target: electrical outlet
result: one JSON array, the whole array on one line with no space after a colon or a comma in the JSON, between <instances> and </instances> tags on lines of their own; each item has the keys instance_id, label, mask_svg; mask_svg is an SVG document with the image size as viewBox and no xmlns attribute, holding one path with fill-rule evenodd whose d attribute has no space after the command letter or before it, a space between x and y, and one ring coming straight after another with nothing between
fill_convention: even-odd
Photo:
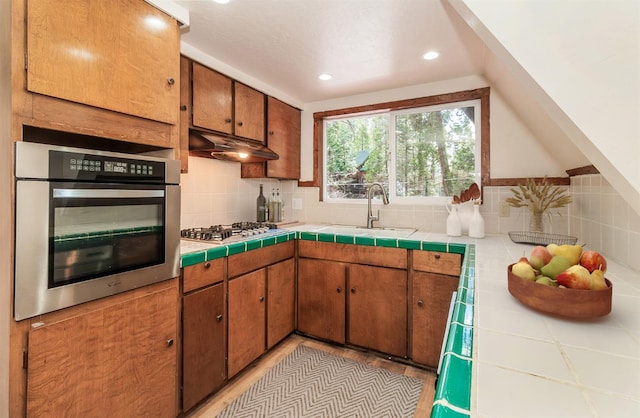
<instances>
[{"instance_id":1,"label":"electrical outlet","mask_svg":"<svg viewBox=\"0 0 640 418\"><path fill-rule=\"evenodd\" d=\"M498 216L501 217L509 217L510 215L510 207L506 201L502 201L499 205L499 209Z\"/></svg>"},{"instance_id":2,"label":"electrical outlet","mask_svg":"<svg viewBox=\"0 0 640 418\"><path fill-rule=\"evenodd\" d=\"M300 198L292 198L292 209L295 210L302 210L302 199Z\"/></svg>"}]
</instances>

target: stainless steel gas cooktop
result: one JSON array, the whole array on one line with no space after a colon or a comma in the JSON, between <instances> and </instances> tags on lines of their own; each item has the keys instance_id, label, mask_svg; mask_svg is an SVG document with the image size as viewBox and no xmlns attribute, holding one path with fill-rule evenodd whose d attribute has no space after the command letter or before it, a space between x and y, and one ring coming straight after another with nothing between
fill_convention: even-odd
<instances>
[{"instance_id":1,"label":"stainless steel gas cooktop","mask_svg":"<svg viewBox=\"0 0 640 418\"><path fill-rule=\"evenodd\" d=\"M214 244L227 244L246 240L254 238L263 237L282 234L287 231L278 228L277 224L262 222L236 222L229 225L215 225L207 227L188 228L181 230L181 239L204 242Z\"/></svg>"}]
</instances>

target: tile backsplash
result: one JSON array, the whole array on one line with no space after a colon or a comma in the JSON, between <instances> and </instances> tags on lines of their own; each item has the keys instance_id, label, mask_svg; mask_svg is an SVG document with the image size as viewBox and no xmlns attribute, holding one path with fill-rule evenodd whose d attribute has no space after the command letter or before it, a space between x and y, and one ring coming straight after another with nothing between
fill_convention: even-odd
<instances>
[{"instance_id":1,"label":"tile backsplash","mask_svg":"<svg viewBox=\"0 0 640 418\"><path fill-rule=\"evenodd\" d=\"M640 270L636 256L640 253L640 216L613 188L601 174L572 177L570 189L574 201L570 208L569 225L570 231L589 247L601 252L607 256L635 270Z\"/></svg>"},{"instance_id":2,"label":"tile backsplash","mask_svg":"<svg viewBox=\"0 0 640 418\"><path fill-rule=\"evenodd\" d=\"M189 157L189 173L181 175L182 197L181 228L225 224L240 220L256 220L256 202L260 184L264 184L264 192L267 197L271 197L271 191L279 187L284 206L284 221L354 225L366 225L367 207L366 202L348 203L328 203L319 201L319 188L299 188L296 181L282 181L271 179L240 179L240 163ZM599 251L622 264L636 269L634 255L640 253L640 217L605 180L601 175L573 176L568 189L573 198L573 204L553 212L551 217L544 217L545 232L574 236L578 238L578 243ZM403 204L391 201L389 205L374 204L374 212L380 210L380 226L393 227L410 227L437 233L445 233L448 213L444 205ZM527 231L529 224L529 211L521 208L509 208L508 216L500 216L500 206L512 193L509 187L484 187L481 213L485 221L485 231L489 234L505 234L511 231ZM293 209L292 199L300 203L300 209Z\"/></svg>"}]
</instances>

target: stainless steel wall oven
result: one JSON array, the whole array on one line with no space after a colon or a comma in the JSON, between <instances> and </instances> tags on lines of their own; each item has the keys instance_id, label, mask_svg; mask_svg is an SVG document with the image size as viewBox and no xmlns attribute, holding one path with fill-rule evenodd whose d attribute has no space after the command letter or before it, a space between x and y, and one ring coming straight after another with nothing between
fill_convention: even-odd
<instances>
[{"instance_id":1,"label":"stainless steel wall oven","mask_svg":"<svg viewBox=\"0 0 640 418\"><path fill-rule=\"evenodd\" d=\"M145 156L48 145L21 141L16 143L15 175L16 179L14 317L19 320L100 298L178 276L179 270L180 167L178 161Z\"/></svg>"}]
</instances>

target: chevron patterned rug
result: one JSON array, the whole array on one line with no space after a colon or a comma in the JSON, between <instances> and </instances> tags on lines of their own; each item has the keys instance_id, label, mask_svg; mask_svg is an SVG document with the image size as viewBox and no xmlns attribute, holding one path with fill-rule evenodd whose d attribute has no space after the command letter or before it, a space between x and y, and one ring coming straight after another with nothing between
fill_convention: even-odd
<instances>
[{"instance_id":1,"label":"chevron patterned rug","mask_svg":"<svg viewBox=\"0 0 640 418\"><path fill-rule=\"evenodd\" d=\"M217 418L247 418L251 417L270 418L324 418L351 417L355 418L394 417L402 418L413 417L423 385L423 380L402 375L352 360L339 357L304 346L299 346L219 414Z\"/></svg>"}]
</instances>

